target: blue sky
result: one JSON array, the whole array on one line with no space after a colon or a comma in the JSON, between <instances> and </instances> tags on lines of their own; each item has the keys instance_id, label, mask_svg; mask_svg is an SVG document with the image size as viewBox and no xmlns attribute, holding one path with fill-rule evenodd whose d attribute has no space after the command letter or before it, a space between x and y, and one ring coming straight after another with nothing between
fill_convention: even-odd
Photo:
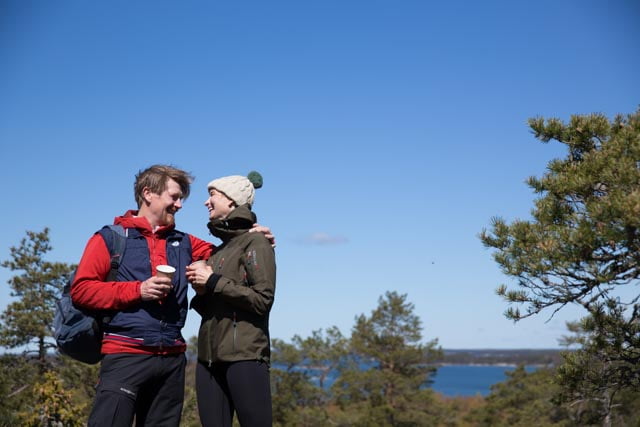
<instances>
[{"instance_id":1,"label":"blue sky","mask_svg":"<svg viewBox=\"0 0 640 427\"><path fill-rule=\"evenodd\" d=\"M406 294L423 323L424 340L436 338L444 348L550 348L566 331L563 323L583 314L568 307L547 322L551 312L514 324L502 315L507 306L493 291L500 283L509 283L477 237L493 216L527 219L535 197L523 181L530 175L542 175L549 160L564 155L561 144L536 142L525 122L535 116L569 119L570 115L600 112L609 116L636 111L640 100L640 5L634 1L521 1L450 2L353 0L293 1L113 1L109 2L4 0L0 6L0 172L5 200L0 256L3 261L28 230L51 229L50 261L78 262L89 235L135 205L132 187L136 172L154 163L171 163L196 175L191 196L178 216L178 228L207 239L206 183L213 178L257 170L265 177L254 207L260 222L271 227L277 238L278 284L271 320L271 336L286 340L335 325L348 335L355 316L375 309L380 296L391 290ZM0 269L0 310L10 301L7 269ZM199 317L192 312L184 336L196 335Z\"/></svg>"}]
</instances>

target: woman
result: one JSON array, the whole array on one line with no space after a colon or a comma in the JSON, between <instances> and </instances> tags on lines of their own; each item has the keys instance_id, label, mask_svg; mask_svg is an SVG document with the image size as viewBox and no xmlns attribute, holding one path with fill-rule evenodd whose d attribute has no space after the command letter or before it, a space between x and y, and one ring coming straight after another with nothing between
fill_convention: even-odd
<instances>
[{"instance_id":1,"label":"woman","mask_svg":"<svg viewBox=\"0 0 640 427\"><path fill-rule=\"evenodd\" d=\"M213 235L221 239L222 243L207 262L194 263L187 268L187 276L197 294L190 304L202 317L198 340L198 363L196 369L196 390L200 420L204 426L231 426L234 412L242 426L271 426L272 418L269 372L270 343L268 326L269 314L274 300L276 268L274 250L262 233L248 233L257 217L251 210L256 188L262 187L262 177L255 171L246 176L230 176L217 179L208 183L209 197L204 203L209 212L209 229Z\"/></svg>"}]
</instances>

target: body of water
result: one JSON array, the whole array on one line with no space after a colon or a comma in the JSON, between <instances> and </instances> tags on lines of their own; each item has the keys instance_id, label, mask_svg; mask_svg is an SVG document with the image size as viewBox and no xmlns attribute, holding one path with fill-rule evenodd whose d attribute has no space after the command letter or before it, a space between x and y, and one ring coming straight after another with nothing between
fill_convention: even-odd
<instances>
[{"instance_id":1,"label":"body of water","mask_svg":"<svg viewBox=\"0 0 640 427\"><path fill-rule=\"evenodd\" d=\"M485 396L489 394L491 385L507 380L506 372L515 370L515 366L475 365L447 365L439 367L432 383L431 388L435 391L449 397L462 396L471 396L480 395ZM535 367L529 366L525 368L529 372L535 370Z\"/></svg>"},{"instance_id":2,"label":"body of water","mask_svg":"<svg viewBox=\"0 0 640 427\"><path fill-rule=\"evenodd\" d=\"M509 365L508 366L498 365L446 365L438 367L436 374L433 378L433 382L430 387L435 391L449 397L463 397L480 395L485 396L490 393L490 387L494 384L507 380L507 372L512 371L517 367ZM329 374L324 384L325 387L330 387L336 379L337 372ZM312 381L317 384L318 377L312 368L304 370L309 374ZM526 366L525 369L529 372L536 370L535 366ZM275 363L272 367L281 369L284 368Z\"/></svg>"}]
</instances>

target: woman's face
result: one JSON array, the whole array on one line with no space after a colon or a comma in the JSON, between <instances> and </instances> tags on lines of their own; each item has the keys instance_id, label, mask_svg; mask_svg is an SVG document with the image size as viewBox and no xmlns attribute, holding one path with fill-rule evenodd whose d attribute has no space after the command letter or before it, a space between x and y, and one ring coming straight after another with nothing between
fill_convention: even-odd
<instances>
[{"instance_id":1,"label":"woman's face","mask_svg":"<svg viewBox=\"0 0 640 427\"><path fill-rule=\"evenodd\" d=\"M204 203L208 210L210 219L222 219L227 217L229 213L235 209L235 205L233 201L228 198L225 194L219 191L212 187L209 192L209 197Z\"/></svg>"}]
</instances>

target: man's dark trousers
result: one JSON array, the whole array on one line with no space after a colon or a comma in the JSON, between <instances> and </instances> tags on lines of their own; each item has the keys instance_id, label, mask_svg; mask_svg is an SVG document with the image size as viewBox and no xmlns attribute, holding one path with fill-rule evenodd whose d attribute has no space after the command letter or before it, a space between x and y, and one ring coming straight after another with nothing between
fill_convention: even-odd
<instances>
[{"instance_id":1,"label":"man's dark trousers","mask_svg":"<svg viewBox=\"0 0 640 427\"><path fill-rule=\"evenodd\" d=\"M101 363L100 376L93 408L89 418L88 426L131 426L135 415L136 426L179 426L184 396L184 378L186 360L183 353L173 355L106 354Z\"/></svg>"}]
</instances>

